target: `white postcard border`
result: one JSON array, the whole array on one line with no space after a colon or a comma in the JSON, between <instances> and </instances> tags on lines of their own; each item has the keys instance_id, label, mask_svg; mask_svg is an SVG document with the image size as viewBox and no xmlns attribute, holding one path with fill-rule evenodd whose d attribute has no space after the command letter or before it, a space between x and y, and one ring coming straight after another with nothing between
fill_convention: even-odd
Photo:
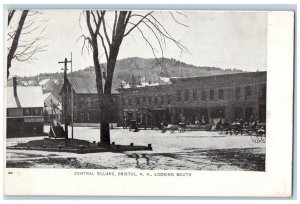
<instances>
[{"instance_id":1,"label":"white postcard border","mask_svg":"<svg viewBox=\"0 0 300 204\"><path fill-rule=\"evenodd\" d=\"M126 196L260 196L264 197L268 196L285 197L291 195L292 172L292 152L293 118L293 66L294 44L294 16L293 12L277 12L268 12L268 42L267 97L267 131L266 154L266 172L216 171L161 171L114 170L50 169L4 169L4 191L5 195L79 195ZM122 172L151 173L190 173L193 175L187 177L175 176L97 176L97 172L106 172L108 171ZM87 172L95 172L95 176L76 176L74 172ZM13 174L8 174L8 172L13 172Z\"/></svg>"}]
</instances>

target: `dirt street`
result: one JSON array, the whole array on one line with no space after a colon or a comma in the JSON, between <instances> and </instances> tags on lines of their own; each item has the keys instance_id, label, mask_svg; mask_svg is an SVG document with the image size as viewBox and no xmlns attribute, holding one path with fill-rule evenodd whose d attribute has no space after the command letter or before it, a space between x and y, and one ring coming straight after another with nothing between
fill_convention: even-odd
<instances>
[{"instance_id":1,"label":"dirt street","mask_svg":"<svg viewBox=\"0 0 300 204\"><path fill-rule=\"evenodd\" d=\"M134 169L177 170L230 170L265 171L265 143L254 143L249 136L236 136L222 135L217 132L199 131L189 131L182 133L177 132L173 133L168 132L162 133L157 130L142 130L138 132L131 132L127 129L113 129L111 132L111 141L117 144L128 145L133 142L136 145L143 145L152 144L153 151L143 151L115 153L101 153L81 154L57 152L51 152L28 150L7 150L6 155L7 163L7 167L26 168L74 168L97 169ZM96 127L74 127L74 138L98 142L100 139L99 134L100 130ZM44 137L33 137L29 138L13 138L7 139L7 146L13 145L19 142L24 142L36 139L41 139ZM48 127L44 127L46 132Z\"/></svg>"}]
</instances>

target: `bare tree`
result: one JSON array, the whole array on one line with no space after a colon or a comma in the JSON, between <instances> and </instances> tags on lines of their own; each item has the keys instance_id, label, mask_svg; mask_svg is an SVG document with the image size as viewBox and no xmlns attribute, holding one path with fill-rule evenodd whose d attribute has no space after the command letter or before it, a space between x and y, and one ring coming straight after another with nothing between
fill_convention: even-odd
<instances>
[{"instance_id":1,"label":"bare tree","mask_svg":"<svg viewBox=\"0 0 300 204\"><path fill-rule=\"evenodd\" d=\"M15 10L9 10L8 13L8 31L8 38L7 43L8 45L7 65L7 79L10 73L9 70L11 68L12 60L15 59L19 61L26 61L30 63L35 60L34 55L39 52L44 51L45 45L40 44L40 41L43 39L42 34L45 29L45 25L46 21L45 19L39 20L37 15L40 15L40 12L34 11L24 10L19 12ZM18 13L20 13L20 18L18 14Z\"/></svg>"},{"instance_id":2,"label":"bare tree","mask_svg":"<svg viewBox=\"0 0 300 204\"><path fill-rule=\"evenodd\" d=\"M100 102L101 118L101 125L100 140L102 144L109 145L110 143L109 120L108 122L109 114L109 99L111 95L114 70L121 45L125 37L130 35L133 31L137 31L142 37L151 49L157 61L157 65L162 64L163 57L159 60L157 57L157 51L153 45L154 43L149 40L146 36L143 29L140 27L146 28L154 37L163 56L167 39L172 42L183 52L188 53L189 51L177 40L172 37L162 23L154 16L154 12L152 11L142 14L138 12L134 13L131 11L113 11L113 20L109 26L109 18L106 11L95 11L87 10L85 12L86 22L89 32L89 36L82 35L81 37L84 39L83 48L85 47L92 50L96 76L97 88ZM106 67L101 68L99 61L99 43L102 48L105 55L106 63ZM169 13L176 23L182 26L186 26L178 21L175 17L173 13ZM107 73L105 77L105 82L103 85L102 76L102 72Z\"/></svg>"}]
</instances>

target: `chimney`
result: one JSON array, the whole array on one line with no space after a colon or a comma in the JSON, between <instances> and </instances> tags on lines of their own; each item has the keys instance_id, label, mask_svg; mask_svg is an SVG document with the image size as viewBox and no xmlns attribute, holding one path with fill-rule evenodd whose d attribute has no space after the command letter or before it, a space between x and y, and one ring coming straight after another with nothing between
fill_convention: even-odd
<instances>
[{"instance_id":1,"label":"chimney","mask_svg":"<svg viewBox=\"0 0 300 204\"><path fill-rule=\"evenodd\" d=\"M13 77L13 86L14 96L17 96L17 81L16 77Z\"/></svg>"}]
</instances>

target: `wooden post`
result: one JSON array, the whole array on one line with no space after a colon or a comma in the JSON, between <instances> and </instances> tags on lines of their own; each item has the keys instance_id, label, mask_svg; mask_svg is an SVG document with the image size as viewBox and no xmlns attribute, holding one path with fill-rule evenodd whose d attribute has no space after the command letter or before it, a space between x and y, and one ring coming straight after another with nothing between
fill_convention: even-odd
<instances>
[{"instance_id":1,"label":"wooden post","mask_svg":"<svg viewBox=\"0 0 300 204\"><path fill-rule=\"evenodd\" d=\"M71 63L71 61L68 61L66 57L64 61L57 62L59 63L63 63L64 65L64 69L63 67L64 73L64 84L65 88L64 86L63 97L63 113L64 117L65 133L65 139L68 139L68 123L69 125L68 111L67 96L68 98L67 91L68 93L68 88L66 84L67 84L67 63Z\"/></svg>"}]
</instances>

